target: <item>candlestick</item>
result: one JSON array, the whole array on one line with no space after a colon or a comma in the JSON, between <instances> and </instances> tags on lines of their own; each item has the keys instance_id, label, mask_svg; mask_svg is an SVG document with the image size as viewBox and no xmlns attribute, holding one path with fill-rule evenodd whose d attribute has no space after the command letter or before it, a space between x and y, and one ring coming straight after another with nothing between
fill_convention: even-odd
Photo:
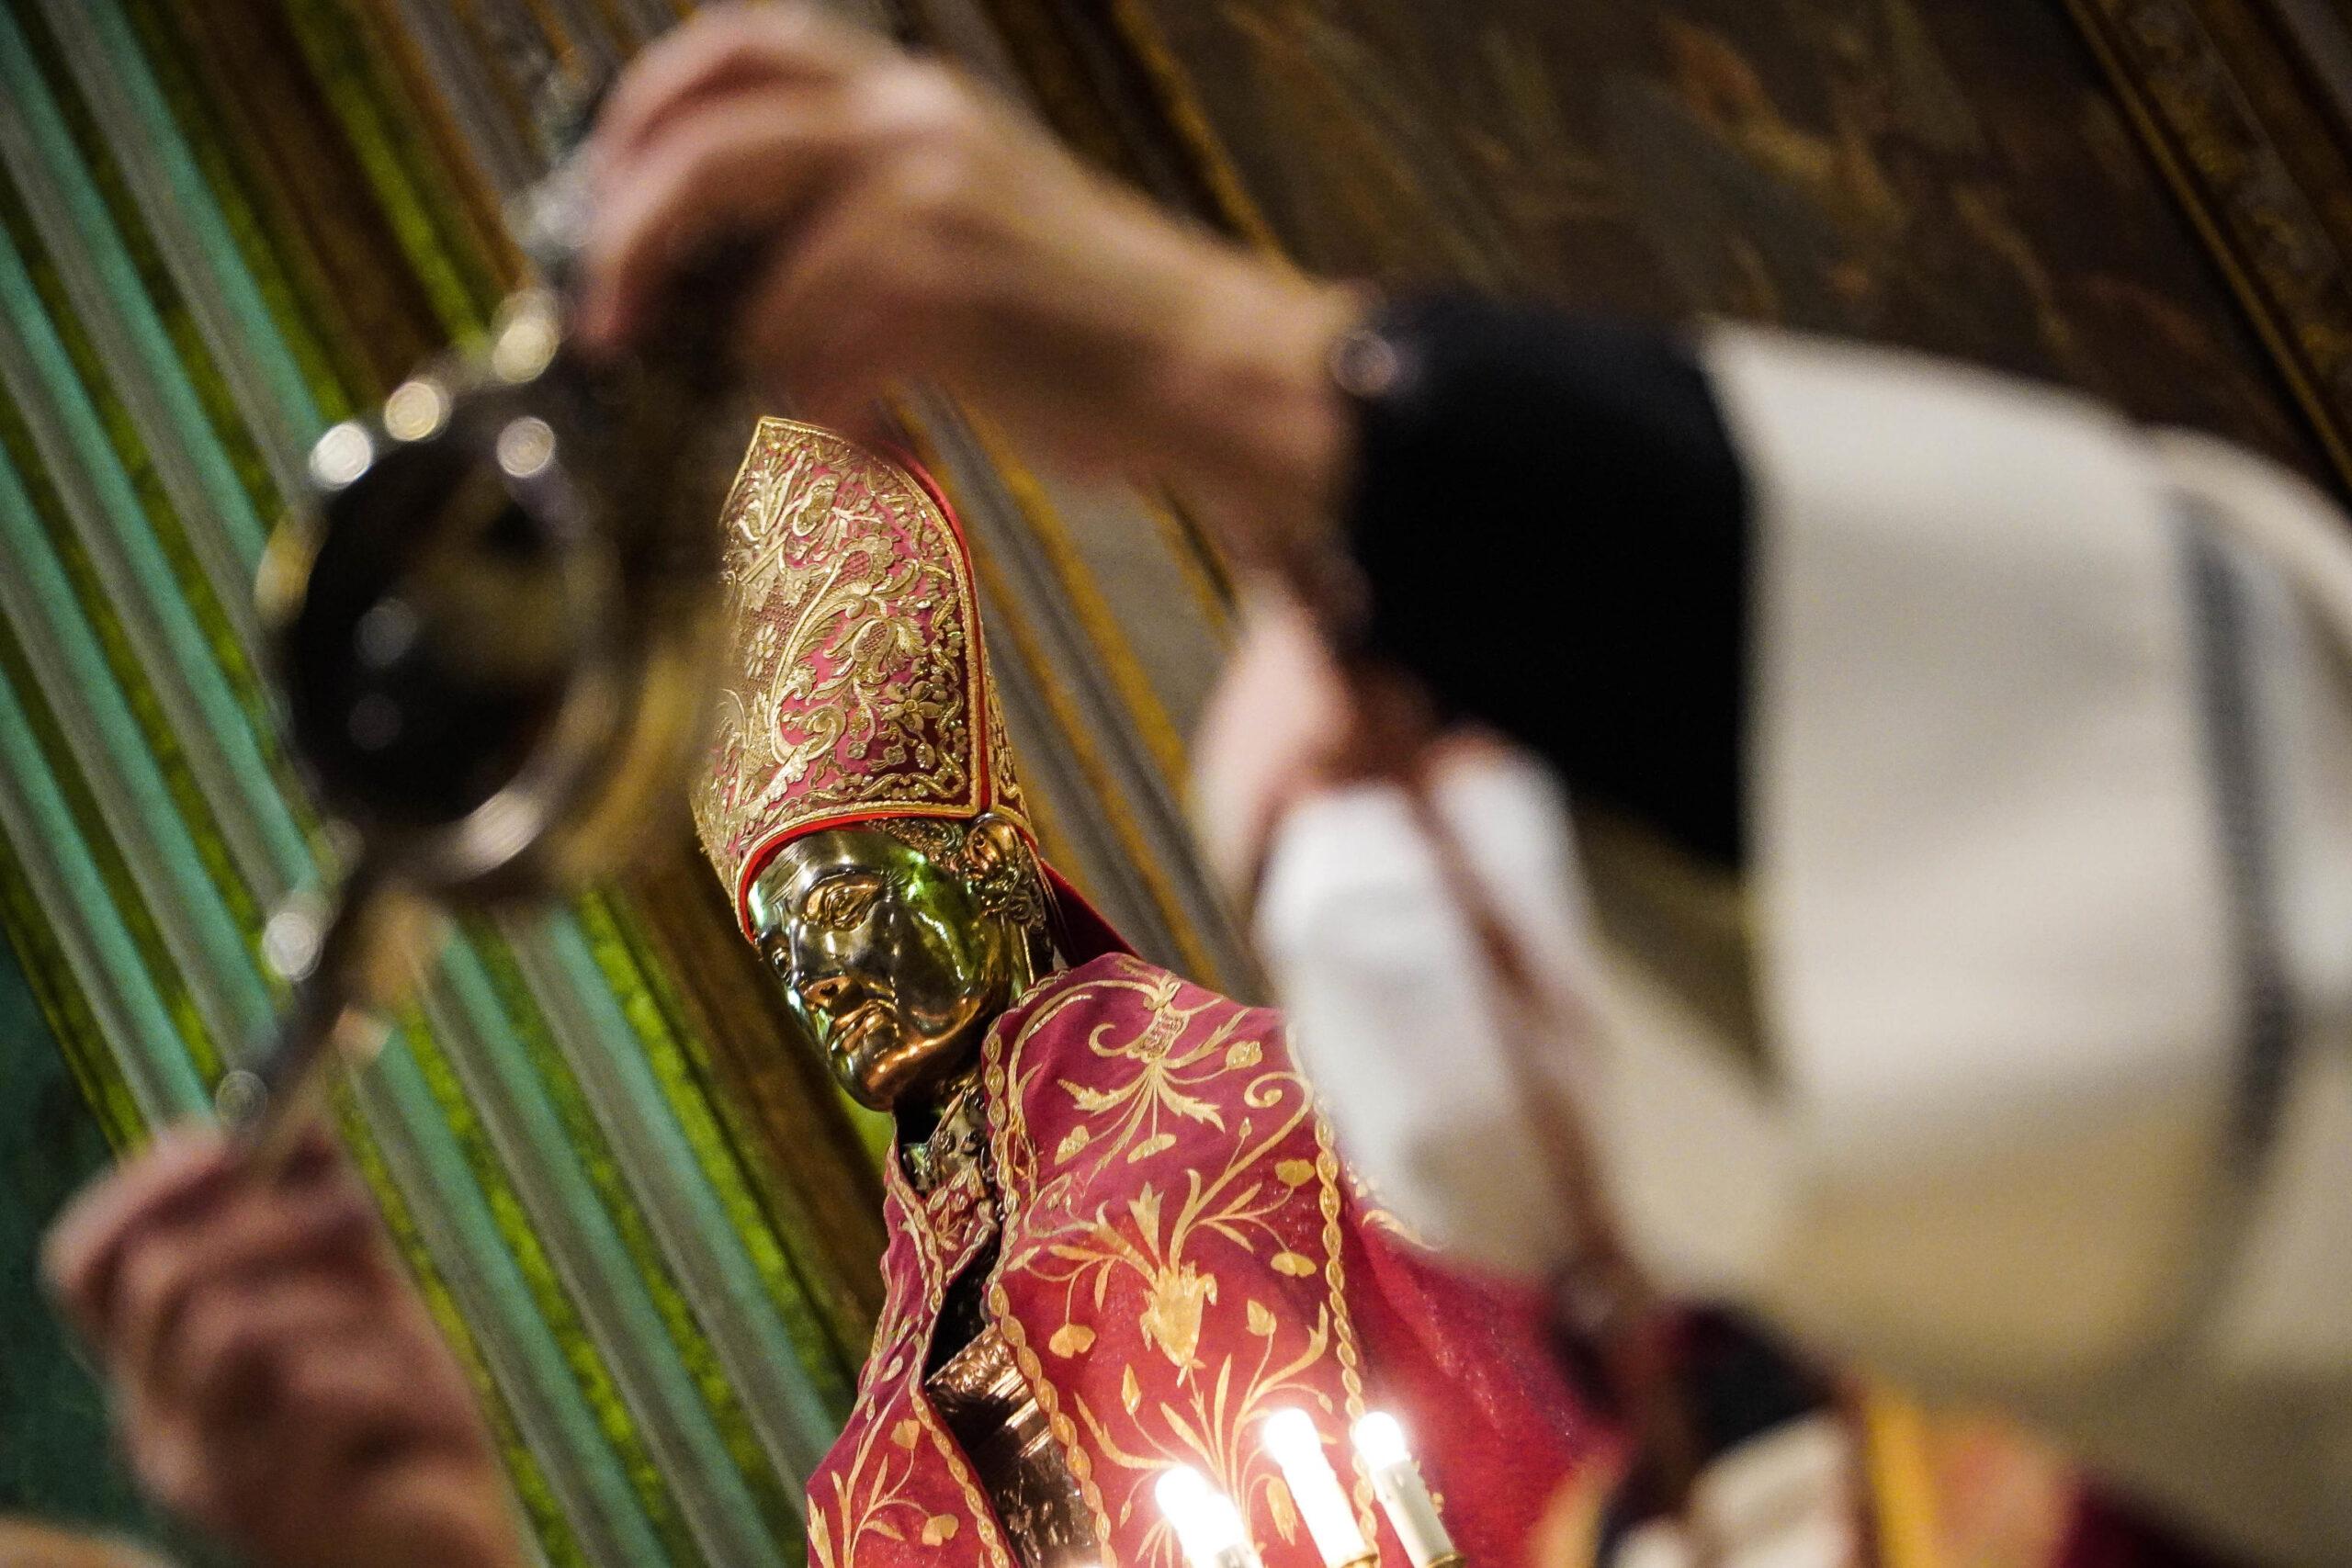
<instances>
[{"instance_id":1,"label":"candlestick","mask_svg":"<svg viewBox=\"0 0 2352 1568\"><path fill-rule=\"evenodd\" d=\"M1266 1418L1261 1430L1264 1446L1275 1459L1327 1568L1358 1568L1374 1561L1374 1553L1362 1534L1345 1492L1323 1450L1323 1439L1311 1416L1303 1410L1289 1408L1274 1412Z\"/></svg>"},{"instance_id":2,"label":"candlestick","mask_svg":"<svg viewBox=\"0 0 2352 1568\"><path fill-rule=\"evenodd\" d=\"M1163 1515L1169 1521L1192 1568L1264 1568L1240 1514L1230 1500L1212 1489L1205 1479L1189 1466L1176 1465L1164 1472L1155 1485L1155 1495Z\"/></svg>"},{"instance_id":3,"label":"candlestick","mask_svg":"<svg viewBox=\"0 0 2352 1568\"><path fill-rule=\"evenodd\" d=\"M1369 1473L1374 1490L1415 1568L1458 1568L1463 1561L1445 1529L1435 1505L1406 1444L1402 1428L1393 1416L1374 1411L1359 1419L1351 1431L1355 1447Z\"/></svg>"}]
</instances>

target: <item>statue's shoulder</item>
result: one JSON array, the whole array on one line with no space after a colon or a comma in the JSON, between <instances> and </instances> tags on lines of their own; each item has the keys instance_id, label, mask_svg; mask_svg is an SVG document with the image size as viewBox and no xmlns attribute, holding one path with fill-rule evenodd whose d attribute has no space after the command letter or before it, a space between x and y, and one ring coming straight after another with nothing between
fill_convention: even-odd
<instances>
[{"instance_id":1,"label":"statue's shoulder","mask_svg":"<svg viewBox=\"0 0 2352 1568\"><path fill-rule=\"evenodd\" d=\"M1277 1012L1235 1000L1131 956L1098 959L1040 984L993 1031L983 1055L991 1123L998 1134L999 1180L1031 1228L1090 1224L1099 1213L1124 1213L1127 1198L1170 1190L1184 1170L1229 1170L1244 1160L1312 1173L1316 1156L1310 1095L1290 1058Z\"/></svg>"},{"instance_id":2,"label":"statue's shoulder","mask_svg":"<svg viewBox=\"0 0 2352 1568\"><path fill-rule=\"evenodd\" d=\"M1046 976L1018 998L998 1027L1007 1035L1026 1035L1035 1046L1041 1037L1084 1036L1091 1025L1131 1020L1161 1021L1163 1027L1182 1027L1187 1034L1202 1028L1241 1028L1279 1034L1282 1025L1278 1011L1236 1000L1132 954L1113 953Z\"/></svg>"},{"instance_id":3,"label":"statue's shoulder","mask_svg":"<svg viewBox=\"0 0 2352 1568\"><path fill-rule=\"evenodd\" d=\"M1082 1078L1194 1051L1208 1041L1251 1046L1236 1058L1288 1067L1291 1062L1279 1012L1238 1001L1131 954L1109 954L1046 977L1017 1001L991 1030L989 1057L1027 1081L1074 1075Z\"/></svg>"}]
</instances>

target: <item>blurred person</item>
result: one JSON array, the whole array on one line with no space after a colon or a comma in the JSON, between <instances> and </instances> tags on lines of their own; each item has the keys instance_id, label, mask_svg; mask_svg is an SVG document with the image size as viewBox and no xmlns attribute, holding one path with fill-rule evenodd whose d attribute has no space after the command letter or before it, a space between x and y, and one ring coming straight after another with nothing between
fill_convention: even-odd
<instances>
[{"instance_id":1,"label":"blurred person","mask_svg":"<svg viewBox=\"0 0 2352 1568\"><path fill-rule=\"evenodd\" d=\"M1283 1004L1291 1037L1344 1145L1402 1222L1441 1250L1507 1276L1540 1272L1561 1296L1560 1336L1568 1359L1607 1393L1587 1239L1544 1105L1566 1099L1611 1116L1643 1060L1603 1005L1609 984L1565 797L1554 778L1524 751L1476 727L1441 728L1391 691L1375 694L1373 720L1305 611L1276 590L1247 593L1238 649L1204 714L1194 749L1193 819L1209 864L1252 915L1252 934ZM1842 1367L1837 1343L1791 1345L1756 1323L1741 1283L1683 1279L1679 1296L1650 1306L1668 1350L1659 1372L1691 1423L1700 1462L1683 1521L1661 1524L1631 1511L1615 1520L1629 1562L1690 1562L1688 1544L1659 1545L1643 1536L1712 1529L1724 1568L1747 1564L1966 1563L1982 1568L2210 1562L2144 1506L2121 1499L1975 1399L1923 1410L1904 1392ZM1705 1162L1702 1127L1658 1129L1641 1168ZM1513 953L1498 963L1487 920L1506 926ZM1539 979L1540 997L1522 996L1505 962Z\"/></svg>"},{"instance_id":2,"label":"blurred person","mask_svg":"<svg viewBox=\"0 0 2352 1568\"><path fill-rule=\"evenodd\" d=\"M246 1154L213 1131L171 1132L74 1201L50 1235L42 1267L61 1309L106 1372L133 1475L155 1500L264 1568L519 1568L527 1562L497 1458L461 1371L389 1248L368 1193L321 1133L277 1173L256 1170Z\"/></svg>"},{"instance_id":3,"label":"blurred person","mask_svg":"<svg viewBox=\"0 0 2352 1568\"><path fill-rule=\"evenodd\" d=\"M706 239L760 237L766 259L737 317L745 358L821 417L844 421L899 378L938 379L1068 463L1168 479L1201 501L1238 558L1284 572L1349 650L1526 747L1571 789L1615 1041L1584 1085L1628 1235L1675 1289L1748 1303L1811 1339L1933 1388L1997 1399L2054 1430L2104 1472L2226 1540L2287 1562L2352 1557L2352 1215L2334 1192L2352 1122L2352 552L2337 509L2297 478L2211 439L2140 429L2078 398L1900 354L1717 325L1675 333L1446 296L1374 299L1230 249L1102 181L954 73L788 6L711 13L647 51L598 129L585 332L609 348L643 331L664 283ZM1426 1066L1392 1070L1396 1096L1442 1116L1447 1043L1425 1040ZM1553 1225L1519 1259L1531 1275L1560 1266L1570 1236Z\"/></svg>"}]
</instances>

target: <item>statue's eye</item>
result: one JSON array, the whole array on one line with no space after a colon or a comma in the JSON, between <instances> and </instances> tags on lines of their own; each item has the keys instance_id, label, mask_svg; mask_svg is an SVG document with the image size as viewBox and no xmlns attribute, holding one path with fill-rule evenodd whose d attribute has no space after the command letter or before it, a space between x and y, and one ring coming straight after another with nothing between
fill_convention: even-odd
<instances>
[{"instance_id":1,"label":"statue's eye","mask_svg":"<svg viewBox=\"0 0 2352 1568\"><path fill-rule=\"evenodd\" d=\"M830 879L810 891L804 904L804 913L812 923L826 931L844 931L854 928L867 917L882 889L882 878L868 874L853 874Z\"/></svg>"}]
</instances>

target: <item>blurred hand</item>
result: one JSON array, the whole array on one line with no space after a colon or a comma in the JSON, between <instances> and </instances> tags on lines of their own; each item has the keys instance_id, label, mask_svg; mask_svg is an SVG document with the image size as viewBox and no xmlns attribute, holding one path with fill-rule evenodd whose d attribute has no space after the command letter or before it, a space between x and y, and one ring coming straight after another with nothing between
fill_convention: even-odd
<instances>
[{"instance_id":1,"label":"blurred hand","mask_svg":"<svg viewBox=\"0 0 2352 1568\"><path fill-rule=\"evenodd\" d=\"M1261 582L1242 595L1239 640L1204 711L1193 742L1190 797L1196 840L1213 875L1238 904L1248 905L1274 830L1293 805L1335 782L1351 724L1351 694L1338 664L1306 612L1290 597Z\"/></svg>"},{"instance_id":2,"label":"blurred hand","mask_svg":"<svg viewBox=\"0 0 2352 1568\"><path fill-rule=\"evenodd\" d=\"M793 3L705 10L648 49L616 87L588 148L594 213L586 249L582 330L591 347L617 348L657 330L673 284L715 242L763 243L732 342L808 417L857 433L869 400L899 378L932 378L1069 465L1174 480L1224 519L1243 553L1280 557L1319 520L1343 456L1344 419L1325 371L1330 346L1359 309L1352 294L1266 263L1181 224L1081 166L1039 129L953 71Z\"/></svg>"},{"instance_id":3,"label":"blurred hand","mask_svg":"<svg viewBox=\"0 0 2352 1568\"><path fill-rule=\"evenodd\" d=\"M44 1272L64 1313L90 1347L108 1381L133 1471L153 1496L267 1568L506 1568L524 1560L499 1467L459 1370L386 1247L368 1197L322 1134L313 1137L277 1176L261 1177L215 1132L171 1133L82 1195L61 1219L45 1246Z\"/></svg>"},{"instance_id":4,"label":"blurred hand","mask_svg":"<svg viewBox=\"0 0 2352 1568\"><path fill-rule=\"evenodd\" d=\"M1247 908L1277 830L1292 807L1323 790L1380 777L1402 779L1470 741L1459 734L1440 735L1423 694L1414 682L1376 666L1343 668L1311 614L1284 587L1266 579L1251 584L1242 595L1240 638L1205 708L1193 741L1190 795L1195 836L1212 874L1238 904Z\"/></svg>"}]
</instances>

